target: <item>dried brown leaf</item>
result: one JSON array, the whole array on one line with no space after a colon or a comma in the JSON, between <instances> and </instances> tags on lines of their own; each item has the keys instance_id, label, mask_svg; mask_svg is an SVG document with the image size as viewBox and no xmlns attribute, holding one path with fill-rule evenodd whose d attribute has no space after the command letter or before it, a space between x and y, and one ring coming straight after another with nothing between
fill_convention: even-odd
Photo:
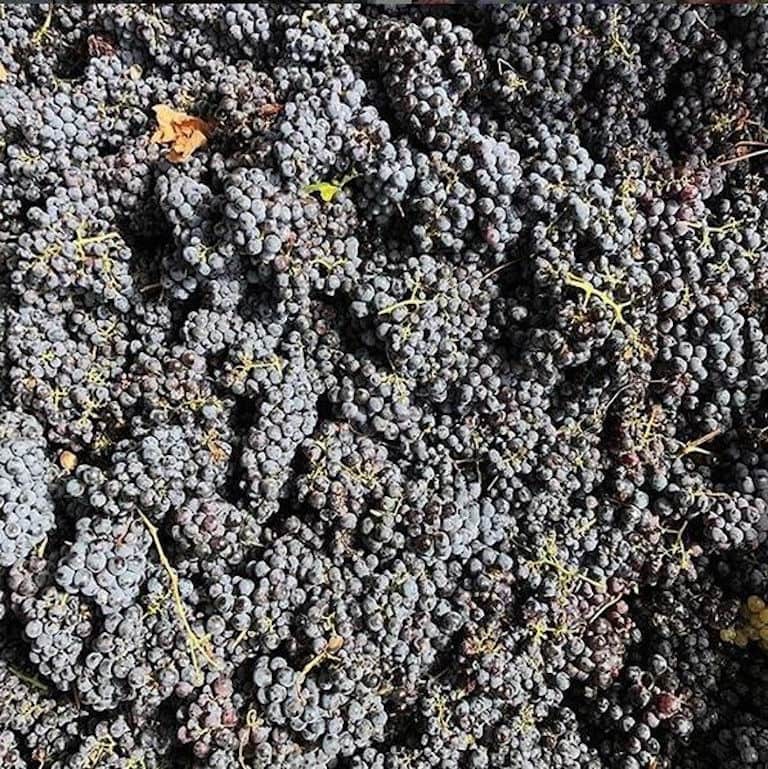
<instances>
[{"instance_id":1,"label":"dried brown leaf","mask_svg":"<svg viewBox=\"0 0 768 769\"><path fill-rule=\"evenodd\" d=\"M0 64L0 83L4 83L7 81L8 77L8 72L5 66L1 63Z\"/></svg>"},{"instance_id":2,"label":"dried brown leaf","mask_svg":"<svg viewBox=\"0 0 768 769\"><path fill-rule=\"evenodd\" d=\"M198 148L205 146L214 128L213 123L204 120L175 110L165 105L161 104L154 107L158 127L151 139L152 143L171 144L167 156L168 160L175 163L186 161Z\"/></svg>"},{"instance_id":3,"label":"dried brown leaf","mask_svg":"<svg viewBox=\"0 0 768 769\"><path fill-rule=\"evenodd\" d=\"M260 117L265 118L273 117L280 113L283 109L283 105L275 103L268 103L261 105L258 109L258 113Z\"/></svg>"}]
</instances>

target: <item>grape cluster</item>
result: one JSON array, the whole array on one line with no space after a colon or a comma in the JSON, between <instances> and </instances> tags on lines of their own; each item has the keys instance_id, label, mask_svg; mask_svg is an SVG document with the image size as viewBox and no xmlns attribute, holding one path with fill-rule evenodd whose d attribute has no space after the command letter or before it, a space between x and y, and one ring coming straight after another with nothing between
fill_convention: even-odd
<instances>
[{"instance_id":1,"label":"grape cluster","mask_svg":"<svg viewBox=\"0 0 768 769\"><path fill-rule=\"evenodd\" d=\"M49 485L52 479L53 471L51 460L46 451L47 447L42 426L34 417L13 411L4 411L0 416L0 518L2 525L0 536L0 565L7 568L26 556L37 546L44 542L47 534L55 525L55 508Z\"/></svg>"}]
</instances>

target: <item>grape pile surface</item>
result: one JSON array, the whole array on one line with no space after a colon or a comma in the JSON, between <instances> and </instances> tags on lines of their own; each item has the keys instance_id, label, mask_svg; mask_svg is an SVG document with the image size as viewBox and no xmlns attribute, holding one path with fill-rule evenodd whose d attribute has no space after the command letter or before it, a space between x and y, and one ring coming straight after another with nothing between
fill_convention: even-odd
<instances>
[{"instance_id":1,"label":"grape pile surface","mask_svg":"<svg viewBox=\"0 0 768 769\"><path fill-rule=\"evenodd\" d=\"M766 769L768 765L768 259L768 5L754 4L398 3L0 3L0 766L4 769Z\"/></svg>"}]
</instances>

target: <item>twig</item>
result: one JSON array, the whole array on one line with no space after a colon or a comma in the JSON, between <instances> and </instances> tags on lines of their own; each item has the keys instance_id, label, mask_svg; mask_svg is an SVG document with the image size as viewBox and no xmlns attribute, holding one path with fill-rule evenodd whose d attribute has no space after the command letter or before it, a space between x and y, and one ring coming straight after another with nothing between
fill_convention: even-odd
<instances>
[{"instance_id":1,"label":"twig","mask_svg":"<svg viewBox=\"0 0 768 769\"><path fill-rule=\"evenodd\" d=\"M605 603L594 612L587 622L590 624L597 620L600 616L610 608L615 605L623 599L622 594Z\"/></svg>"},{"instance_id":2,"label":"twig","mask_svg":"<svg viewBox=\"0 0 768 769\"><path fill-rule=\"evenodd\" d=\"M723 167L745 160L746 160L763 155L768 154L768 149L763 149L749 153L725 160L716 162L716 166Z\"/></svg>"},{"instance_id":3,"label":"twig","mask_svg":"<svg viewBox=\"0 0 768 769\"><path fill-rule=\"evenodd\" d=\"M165 553L159 538L158 531L145 514L140 512L139 515L150 535L157 551L160 562L166 572L170 582L171 591L177 615L187 638L193 665L197 673L201 674L196 652L201 651L206 660L215 668L219 668L220 664L211 651L208 639L197 634L190 624L180 590L178 575L170 563Z\"/></svg>"},{"instance_id":4,"label":"twig","mask_svg":"<svg viewBox=\"0 0 768 769\"><path fill-rule=\"evenodd\" d=\"M430 300L418 297L419 293L422 293L420 278L417 278L413 285L409 298L389 305L379 310L378 315L380 316L393 314L396 310L411 306L418 307L428 303Z\"/></svg>"},{"instance_id":5,"label":"twig","mask_svg":"<svg viewBox=\"0 0 768 769\"><path fill-rule=\"evenodd\" d=\"M496 267L482 275L480 281L481 283L497 274L502 271L512 266L520 261L520 258L516 258Z\"/></svg>"},{"instance_id":6,"label":"twig","mask_svg":"<svg viewBox=\"0 0 768 769\"><path fill-rule=\"evenodd\" d=\"M622 312L629 302L618 303L609 292L596 288L590 281L569 271L564 275L565 285L581 290L584 294L584 306L586 307L592 297L597 298L602 304L610 309L614 316L614 323L617 322L622 325L627 323Z\"/></svg>"},{"instance_id":7,"label":"twig","mask_svg":"<svg viewBox=\"0 0 768 769\"><path fill-rule=\"evenodd\" d=\"M246 730L241 731L238 748L238 761L242 769L248 769L245 759L244 751L247 744L251 737L253 730L257 728L261 722L255 709L250 708L246 715L245 724Z\"/></svg>"},{"instance_id":8,"label":"twig","mask_svg":"<svg viewBox=\"0 0 768 769\"><path fill-rule=\"evenodd\" d=\"M55 4L51 2L48 5L46 16L42 24L35 32L32 37L32 41L35 46L40 46L48 35L49 33L52 21Z\"/></svg>"},{"instance_id":9,"label":"twig","mask_svg":"<svg viewBox=\"0 0 768 769\"><path fill-rule=\"evenodd\" d=\"M43 692L48 693L50 688L37 678L33 676L26 674L22 671L8 664L6 668L22 681L35 688Z\"/></svg>"},{"instance_id":10,"label":"twig","mask_svg":"<svg viewBox=\"0 0 768 769\"><path fill-rule=\"evenodd\" d=\"M697 10L693 10L693 15L700 25L709 32L712 33L713 31L711 27L702 19Z\"/></svg>"},{"instance_id":11,"label":"twig","mask_svg":"<svg viewBox=\"0 0 768 769\"><path fill-rule=\"evenodd\" d=\"M699 448L704 444L712 440L721 434L722 430L718 428L715 429L697 439L690 441L686 444L683 447L677 456L678 458L692 453L711 454L712 452L708 450Z\"/></svg>"},{"instance_id":12,"label":"twig","mask_svg":"<svg viewBox=\"0 0 768 769\"><path fill-rule=\"evenodd\" d=\"M326 644L325 648L308 662L300 672L296 678L295 687L298 692L310 672L328 658L330 658L344 646L344 640L341 636L332 635Z\"/></svg>"},{"instance_id":13,"label":"twig","mask_svg":"<svg viewBox=\"0 0 768 769\"><path fill-rule=\"evenodd\" d=\"M425 304L429 301L427 300L411 298L388 306L380 310L378 314L381 315L388 315L394 313L396 310L410 306L418 307Z\"/></svg>"}]
</instances>

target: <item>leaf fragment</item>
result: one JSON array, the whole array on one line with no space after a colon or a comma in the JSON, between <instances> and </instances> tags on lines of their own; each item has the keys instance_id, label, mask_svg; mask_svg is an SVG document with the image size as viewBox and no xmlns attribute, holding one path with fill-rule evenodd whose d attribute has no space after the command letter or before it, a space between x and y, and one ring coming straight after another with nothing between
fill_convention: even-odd
<instances>
[{"instance_id":1,"label":"leaf fragment","mask_svg":"<svg viewBox=\"0 0 768 769\"><path fill-rule=\"evenodd\" d=\"M330 182L319 182L308 185L303 188L303 191L310 194L315 192L319 192L321 197L324 202L331 202L342 189L340 185Z\"/></svg>"},{"instance_id":2,"label":"leaf fragment","mask_svg":"<svg viewBox=\"0 0 768 769\"><path fill-rule=\"evenodd\" d=\"M265 103L258 108L258 113L260 117L264 118L268 118L273 117L280 113L283 109L283 105L276 103Z\"/></svg>"},{"instance_id":3,"label":"leaf fragment","mask_svg":"<svg viewBox=\"0 0 768 769\"><path fill-rule=\"evenodd\" d=\"M175 110L162 103L154 107L158 127L152 137L150 142L161 144L171 144L166 157L170 162L177 163L186 161L197 149L206 145L209 138L213 131L213 123L204 120Z\"/></svg>"},{"instance_id":4,"label":"leaf fragment","mask_svg":"<svg viewBox=\"0 0 768 769\"><path fill-rule=\"evenodd\" d=\"M347 184L359 175L353 171L340 180L334 180L330 182L323 182L313 183L303 187L302 192L310 194L318 191L321 197L324 202L332 202L337 195L344 189Z\"/></svg>"},{"instance_id":5,"label":"leaf fragment","mask_svg":"<svg viewBox=\"0 0 768 769\"><path fill-rule=\"evenodd\" d=\"M8 72L5 66L1 63L0 64L0 83L4 83L7 82L8 76Z\"/></svg>"}]
</instances>

